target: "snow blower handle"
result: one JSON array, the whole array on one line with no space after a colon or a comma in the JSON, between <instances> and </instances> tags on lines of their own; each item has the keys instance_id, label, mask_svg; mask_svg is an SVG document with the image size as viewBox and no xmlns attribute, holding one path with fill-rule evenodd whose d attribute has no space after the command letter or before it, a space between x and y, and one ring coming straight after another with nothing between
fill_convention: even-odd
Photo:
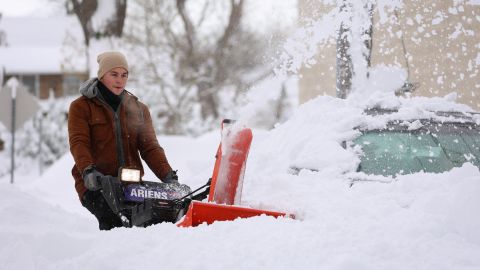
<instances>
[{"instance_id":1,"label":"snow blower handle","mask_svg":"<svg viewBox=\"0 0 480 270\"><path fill-rule=\"evenodd\" d=\"M164 183L179 183L178 178L177 171L179 170L171 170L171 171L167 173L167 174L162 181Z\"/></svg>"},{"instance_id":2,"label":"snow blower handle","mask_svg":"<svg viewBox=\"0 0 480 270\"><path fill-rule=\"evenodd\" d=\"M91 191L96 191L102 188L101 180L104 176L103 174L96 170L97 169L93 166L89 166L84 170L83 175L84 184L87 189Z\"/></svg>"},{"instance_id":3,"label":"snow blower handle","mask_svg":"<svg viewBox=\"0 0 480 270\"><path fill-rule=\"evenodd\" d=\"M200 201L207 198L210 190L211 181L212 179L210 178L205 185L202 186L189 193L184 196L180 198L175 200L177 203L182 201L187 198L191 196L191 200L198 200ZM197 192L205 187L207 188L203 191L197 194L194 194Z\"/></svg>"}]
</instances>

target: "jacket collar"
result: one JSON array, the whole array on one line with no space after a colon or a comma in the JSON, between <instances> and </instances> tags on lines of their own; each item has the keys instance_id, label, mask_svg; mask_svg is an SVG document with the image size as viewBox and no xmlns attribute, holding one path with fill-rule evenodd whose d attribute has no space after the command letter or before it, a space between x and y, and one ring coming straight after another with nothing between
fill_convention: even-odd
<instances>
[{"instance_id":1,"label":"jacket collar","mask_svg":"<svg viewBox=\"0 0 480 270\"><path fill-rule=\"evenodd\" d=\"M99 92L98 85L99 79L97 78L92 78L82 83L79 89L80 94L90 99L94 98L95 97L102 98ZM124 98L128 97L132 97L136 100L138 100L138 98L134 95L125 89L123 94Z\"/></svg>"},{"instance_id":2,"label":"jacket collar","mask_svg":"<svg viewBox=\"0 0 480 270\"><path fill-rule=\"evenodd\" d=\"M81 84L80 88L79 89L80 94L90 99L95 97L100 94L97 86L98 82L98 78L93 78L89 80L88 80Z\"/></svg>"}]
</instances>

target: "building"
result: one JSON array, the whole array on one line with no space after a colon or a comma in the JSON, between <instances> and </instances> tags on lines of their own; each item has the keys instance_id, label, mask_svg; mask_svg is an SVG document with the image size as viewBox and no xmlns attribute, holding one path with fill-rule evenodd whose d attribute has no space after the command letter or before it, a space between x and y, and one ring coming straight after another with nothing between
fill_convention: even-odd
<instances>
[{"instance_id":1,"label":"building","mask_svg":"<svg viewBox=\"0 0 480 270\"><path fill-rule=\"evenodd\" d=\"M1 18L0 23L0 29L6 33L6 46L0 46L0 67L4 74L4 83L12 76L17 77L31 93L41 99L48 98L51 92L57 97L77 94L80 83L88 78L81 56L72 57L71 50L68 46L74 36L82 37L80 26L74 17L56 17L52 18Z\"/></svg>"},{"instance_id":2,"label":"building","mask_svg":"<svg viewBox=\"0 0 480 270\"><path fill-rule=\"evenodd\" d=\"M454 91L458 93L458 101L468 105L475 109L480 111L480 41L478 37L480 33L480 6L477 1L463 1L449 0L435 1L403 0L401 7L394 8L373 6L373 26L371 60L371 68L381 65L401 67L408 72L408 82L418 86L413 92L413 96L443 96ZM336 95L336 80L335 76L336 64L336 45L335 36L323 44L319 44L318 54L310 67L300 69L301 77L299 81L299 96L300 102L304 102L318 95ZM336 7L311 0L299 0L299 11L301 18L316 18Z\"/></svg>"}]
</instances>

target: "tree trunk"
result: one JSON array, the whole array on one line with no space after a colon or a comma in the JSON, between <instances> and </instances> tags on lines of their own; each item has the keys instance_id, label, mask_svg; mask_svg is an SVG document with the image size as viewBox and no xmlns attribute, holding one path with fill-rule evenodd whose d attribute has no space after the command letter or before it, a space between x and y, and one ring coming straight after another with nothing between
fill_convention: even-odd
<instances>
[{"instance_id":1,"label":"tree trunk","mask_svg":"<svg viewBox=\"0 0 480 270\"><path fill-rule=\"evenodd\" d=\"M353 71L353 65L350 53L350 27L344 22L342 22L339 29L337 38L336 43L336 91L337 97L342 98L346 98L351 91ZM340 9L340 13L344 13L349 12L346 1L344 0L341 5Z\"/></svg>"},{"instance_id":2,"label":"tree trunk","mask_svg":"<svg viewBox=\"0 0 480 270\"><path fill-rule=\"evenodd\" d=\"M364 55L367 65L367 79L369 76L369 70L371 66L371 57L373 45L373 22L374 24L373 18L374 4L370 2L365 5L365 8L367 11L369 22L369 26L366 30L365 28L364 36L366 36L366 39L364 40L364 44L366 48L366 52Z\"/></svg>"},{"instance_id":3,"label":"tree trunk","mask_svg":"<svg viewBox=\"0 0 480 270\"><path fill-rule=\"evenodd\" d=\"M125 21L127 4L127 0L116 0L116 10L115 15L108 23L103 34L106 36L110 36L121 37L123 32L124 22Z\"/></svg>"}]
</instances>

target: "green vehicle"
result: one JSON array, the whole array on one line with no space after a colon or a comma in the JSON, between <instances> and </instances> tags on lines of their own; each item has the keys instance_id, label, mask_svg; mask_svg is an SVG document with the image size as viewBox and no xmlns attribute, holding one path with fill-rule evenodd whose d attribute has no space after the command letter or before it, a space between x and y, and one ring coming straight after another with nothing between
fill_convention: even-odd
<instances>
[{"instance_id":1,"label":"green vehicle","mask_svg":"<svg viewBox=\"0 0 480 270\"><path fill-rule=\"evenodd\" d=\"M434 117L428 119L404 120L394 120L388 123L385 129L360 130L362 134L352 142L348 143L349 147L354 147L360 154L361 161L356 171L372 175L394 176L419 172L441 173L469 162L480 168L480 127L476 113L436 112ZM394 111L373 109L365 112L367 115L376 116L394 113Z\"/></svg>"}]
</instances>

